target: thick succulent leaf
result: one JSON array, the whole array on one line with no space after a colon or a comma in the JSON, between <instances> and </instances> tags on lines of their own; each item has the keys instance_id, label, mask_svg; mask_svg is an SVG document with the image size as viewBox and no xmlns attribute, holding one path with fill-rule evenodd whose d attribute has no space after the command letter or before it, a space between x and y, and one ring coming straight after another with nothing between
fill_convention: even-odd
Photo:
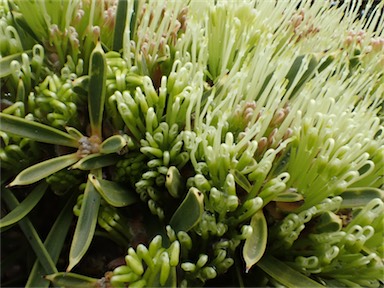
<instances>
[{"instance_id":1,"label":"thick succulent leaf","mask_svg":"<svg viewBox=\"0 0 384 288\"><path fill-rule=\"evenodd\" d=\"M46 275L44 278L47 280L51 281L54 286L57 287L69 287L67 288L74 287L99 287L98 284L98 279L85 276L73 273L61 272L57 273L55 273L50 275Z\"/></svg>"},{"instance_id":2,"label":"thick succulent leaf","mask_svg":"<svg viewBox=\"0 0 384 288\"><path fill-rule=\"evenodd\" d=\"M119 155L115 154L102 154L96 153L98 154L91 154L83 158L76 163L70 168L74 169L87 170L91 170L109 166L114 165L119 159Z\"/></svg>"},{"instance_id":3,"label":"thick succulent leaf","mask_svg":"<svg viewBox=\"0 0 384 288\"><path fill-rule=\"evenodd\" d=\"M119 135L113 135L102 142L100 146L100 153L104 154L117 153L121 151L127 144L127 142L123 136Z\"/></svg>"},{"instance_id":4,"label":"thick succulent leaf","mask_svg":"<svg viewBox=\"0 0 384 288\"><path fill-rule=\"evenodd\" d=\"M0 130L14 135L31 139L40 142L65 146L73 147L77 148L79 144L76 138L64 132L46 125L37 122L29 121L23 118L18 117L2 113L0 113Z\"/></svg>"},{"instance_id":5,"label":"thick succulent leaf","mask_svg":"<svg viewBox=\"0 0 384 288\"><path fill-rule=\"evenodd\" d=\"M188 231L196 225L200 220L204 210L204 195L193 186L188 192L185 198L173 215L170 221L170 225L176 233L180 231Z\"/></svg>"},{"instance_id":6,"label":"thick succulent leaf","mask_svg":"<svg viewBox=\"0 0 384 288\"><path fill-rule=\"evenodd\" d=\"M250 270L252 266L256 264L262 257L265 251L267 243L267 233L268 235L267 223L264 214L262 209L255 213L251 220L250 226L252 227L252 233L245 241L243 249L243 258L246 264L246 274Z\"/></svg>"},{"instance_id":7,"label":"thick succulent leaf","mask_svg":"<svg viewBox=\"0 0 384 288\"><path fill-rule=\"evenodd\" d=\"M107 67L106 66L106 58L100 42L98 43L92 52L90 57L89 80L89 88L88 105L90 121L92 135L98 135L101 139L101 130L104 107L105 100Z\"/></svg>"},{"instance_id":8,"label":"thick succulent leaf","mask_svg":"<svg viewBox=\"0 0 384 288\"><path fill-rule=\"evenodd\" d=\"M101 199L99 194L91 182L87 180L87 184L85 189L84 196L79 217L75 230L70 250L69 259L69 264L67 268L67 273L76 265L77 265L82 258L85 254L89 247L93 238L97 221L98 213Z\"/></svg>"},{"instance_id":9,"label":"thick succulent leaf","mask_svg":"<svg viewBox=\"0 0 384 288\"><path fill-rule=\"evenodd\" d=\"M44 244L54 263L57 263L60 254L67 234L72 222L73 214L73 207L76 202L77 194L74 193L69 199L57 218L50 231L45 241L44 240ZM41 277L46 274L42 266L39 261L35 261L32 269L29 275L25 288L34 287L48 287L50 282Z\"/></svg>"},{"instance_id":10,"label":"thick succulent leaf","mask_svg":"<svg viewBox=\"0 0 384 288\"><path fill-rule=\"evenodd\" d=\"M76 128L72 127L65 127L65 128L67 131L69 135L70 135L78 141L79 140L85 136L79 131Z\"/></svg>"},{"instance_id":11,"label":"thick succulent leaf","mask_svg":"<svg viewBox=\"0 0 384 288\"><path fill-rule=\"evenodd\" d=\"M28 218L29 217L25 217L18 222L18 223L26 238L31 246L43 268L44 268L44 273L49 274L58 272L56 267L53 261L37 232L32 223ZM5 188L2 192L2 197L6 204L10 209L15 209L20 203L11 191Z\"/></svg>"},{"instance_id":12,"label":"thick succulent leaf","mask_svg":"<svg viewBox=\"0 0 384 288\"><path fill-rule=\"evenodd\" d=\"M115 182L110 181L99 178L92 174L89 174L89 180L100 194L107 203L115 207L124 207L135 203L139 200L137 196L136 192L132 191L121 185Z\"/></svg>"},{"instance_id":13,"label":"thick succulent leaf","mask_svg":"<svg viewBox=\"0 0 384 288\"><path fill-rule=\"evenodd\" d=\"M48 184L44 181L34 188L30 194L14 209L6 215L1 219L0 220L0 227L1 229L7 226L9 226L19 221L25 217L36 205L40 200L44 194L48 186Z\"/></svg>"},{"instance_id":14,"label":"thick succulent leaf","mask_svg":"<svg viewBox=\"0 0 384 288\"><path fill-rule=\"evenodd\" d=\"M51 175L54 173L67 167L78 161L78 157L76 153L61 156L44 161L29 167L19 173L14 180L8 185L9 187L19 185L26 185L34 183Z\"/></svg>"},{"instance_id":15,"label":"thick succulent leaf","mask_svg":"<svg viewBox=\"0 0 384 288\"><path fill-rule=\"evenodd\" d=\"M296 202L304 200L304 198L302 194L292 191L286 191L276 195L273 200L273 201L284 202Z\"/></svg>"},{"instance_id":16,"label":"thick succulent leaf","mask_svg":"<svg viewBox=\"0 0 384 288\"><path fill-rule=\"evenodd\" d=\"M296 270L292 268L283 262L270 255L264 255L264 257L258 262L257 266L261 268L265 272L275 280L284 286L289 288L308 287L324 287L324 286L302 274Z\"/></svg>"},{"instance_id":17,"label":"thick succulent leaf","mask_svg":"<svg viewBox=\"0 0 384 288\"><path fill-rule=\"evenodd\" d=\"M361 207L366 205L372 200L376 198L378 198L384 200L384 190L376 188L366 187L359 187L355 188L351 188L340 194L343 200L341 204L341 208L354 208Z\"/></svg>"},{"instance_id":18,"label":"thick succulent leaf","mask_svg":"<svg viewBox=\"0 0 384 288\"><path fill-rule=\"evenodd\" d=\"M237 170L233 170L232 173L234 177L236 183L247 192L249 193L252 189L252 186L248 180L246 176Z\"/></svg>"}]
</instances>

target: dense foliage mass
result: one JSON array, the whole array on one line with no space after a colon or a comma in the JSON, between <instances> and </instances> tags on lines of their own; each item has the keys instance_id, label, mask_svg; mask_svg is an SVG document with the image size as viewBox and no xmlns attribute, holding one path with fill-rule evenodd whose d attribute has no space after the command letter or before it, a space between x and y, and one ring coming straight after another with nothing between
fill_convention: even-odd
<instances>
[{"instance_id":1,"label":"dense foliage mass","mask_svg":"<svg viewBox=\"0 0 384 288\"><path fill-rule=\"evenodd\" d=\"M346 1L337 5L332 1L268 1L258 0L228 1L60 0L54 1L0 0L0 49L1 111L0 115L2 215L0 222L2 243L2 286L46 287L50 285L70 287L176 287L197 286L378 287L384 284L384 132L384 25L383 2L372 7L373 1Z\"/></svg>"}]
</instances>

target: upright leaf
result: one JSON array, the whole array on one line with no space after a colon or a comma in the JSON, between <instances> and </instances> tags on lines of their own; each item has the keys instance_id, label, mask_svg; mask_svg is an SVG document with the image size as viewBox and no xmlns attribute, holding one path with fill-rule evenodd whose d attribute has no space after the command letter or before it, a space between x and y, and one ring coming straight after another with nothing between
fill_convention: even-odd
<instances>
[{"instance_id":1,"label":"upright leaf","mask_svg":"<svg viewBox=\"0 0 384 288\"><path fill-rule=\"evenodd\" d=\"M71 271L71 270L82 258L88 249L91 243L94 234L97 221L98 213L101 199L99 194L96 190L93 184L88 180L85 190L83 200L79 217L74 234L70 250L69 259L69 264L67 268L67 272Z\"/></svg>"},{"instance_id":2,"label":"upright leaf","mask_svg":"<svg viewBox=\"0 0 384 288\"><path fill-rule=\"evenodd\" d=\"M126 25L126 21L128 9L128 4L129 2L125 0L119 0L117 6L115 25L113 40L113 50L119 52L122 48L123 46L124 32Z\"/></svg>"},{"instance_id":3,"label":"upright leaf","mask_svg":"<svg viewBox=\"0 0 384 288\"><path fill-rule=\"evenodd\" d=\"M36 205L40 200L44 194L48 186L48 185L45 181L37 185L27 197L14 209L6 215L0 220L0 227L1 229L5 227L9 226L19 221L25 217ZM6 193L12 193L8 190L2 192Z\"/></svg>"},{"instance_id":4,"label":"upright leaf","mask_svg":"<svg viewBox=\"0 0 384 288\"><path fill-rule=\"evenodd\" d=\"M73 214L73 206L75 203L78 194L73 194L69 199L57 218L50 231L44 243L44 244L54 263L57 263L60 254L69 229L72 222ZM35 262L29 276L26 284L26 288L31 287L48 287L50 282L41 277L46 274L42 266L39 261L35 261Z\"/></svg>"},{"instance_id":5,"label":"upright leaf","mask_svg":"<svg viewBox=\"0 0 384 288\"><path fill-rule=\"evenodd\" d=\"M188 192L185 198L178 208L175 212L170 221L170 226L174 229L176 233L180 231L188 231L196 225L200 220L202 216L204 209L204 195L193 186Z\"/></svg>"},{"instance_id":6,"label":"upright leaf","mask_svg":"<svg viewBox=\"0 0 384 288\"><path fill-rule=\"evenodd\" d=\"M89 83L89 90L88 103L91 131L92 135L98 135L101 139L101 129L104 106L105 101L106 85L106 74L107 76L106 58L100 42L98 43L92 52L90 58L90 63L89 74L90 78Z\"/></svg>"},{"instance_id":7,"label":"upright leaf","mask_svg":"<svg viewBox=\"0 0 384 288\"><path fill-rule=\"evenodd\" d=\"M26 119L2 113L0 113L0 130L8 133L40 142L51 144L61 145L71 147L77 148L79 144L76 138L64 132L46 125L36 122L26 120Z\"/></svg>"},{"instance_id":8,"label":"upright leaf","mask_svg":"<svg viewBox=\"0 0 384 288\"><path fill-rule=\"evenodd\" d=\"M65 168L73 164L78 161L78 157L76 153L72 153L74 154L69 154L44 161L29 167L19 173L14 180L8 185L9 187L19 185L26 185L34 183L51 175L56 172Z\"/></svg>"},{"instance_id":9,"label":"upright leaf","mask_svg":"<svg viewBox=\"0 0 384 288\"><path fill-rule=\"evenodd\" d=\"M255 213L251 220L250 226L252 227L252 233L246 240L243 249L243 257L245 261L246 265L246 274L251 268L251 267L259 261L263 255L265 251L267 243L267 223L264 215L261 209Z\"/></svg>"}]
</instances>

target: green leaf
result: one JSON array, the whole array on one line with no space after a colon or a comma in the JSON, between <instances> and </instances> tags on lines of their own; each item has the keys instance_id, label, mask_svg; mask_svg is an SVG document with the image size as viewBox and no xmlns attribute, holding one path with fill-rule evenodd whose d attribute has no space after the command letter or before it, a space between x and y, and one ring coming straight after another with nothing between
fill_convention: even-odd
<instances>
[{"instance_id":1,"label":"green leaf","mask_svg":"<svg viewBox=\"0 0 384 288\"><path fill-rule=\"evenodd\" d=\"M169 223L176 233L180 231L188 231L196 225L200 220L204 210L204 196L199 190L192 186L189 190L185 198L173 215Z\"/></svg>"},{"instance_id":2,"label":"green leaf","mask_svg":"<svg viewBox=\"0 0 384 288\"><path fill-rule=\"evenodd\" d=\"M7 226L9 226L19 221L25 217L36 205L40 200L44 194L48 186L48 184L44 181L34 188L30 194L14 209L0 220L0 227L1 229Z\"/></svg>"},{"instance_id":3,"label":"green leaf","mask_svg":"<svg viewBox=\"0 0 384 288\"><path fill-rule=\"evenodd\" d=\"M58 272L55 265L53 261L41 240L37 232L28 217L25 217L18 222L18 223L26 238L34 251L46 274ZM3 189L2 193L2 197L9 208L13 210L17 208L20 204L17 199L11 191L7 189Z\"/></svg>"},{"instance_id":4,"label":"green leaf","mask_svg":"<svg viewBox=\"0 0 384 288\"><path fill-rule=\"evenodd\" d=\"M171 166L168 170L166 177L166 180L165 185L168 191L173 197L178 198L181 196L185 188L185 182L181 175L179 171L175 166Z\"/></svg>"},{"instance_id":5,"label":"green leaf","mask_svg":"<svg viewBox=\"0 0 384 288\"><path fill-rule=\"evenodd\" d=\"M235 182L247 192L249 193L252 189L252 186L245 175L241 173L237 170L233 170L235 171L232 171L233 177L234 175Z\"/></svg>"},{"instance_id":6,"label":"green leaf","mask_svg":"<svg viewBox=\"0 0 384 288\"><path fill-rule=\"evenodd\" d=\"M134 191L130 190L123 186L115 182L110 181L99 178L92 174L89 174L89 180L107 203L115 207L124 207L132 204L138 201L137 195Z\"/></svg>"},{"instance_id":7,"label":"green leaf","mask_svg":"<svg viewBox=\"0 0 384 288\"><path fill-rule=\"evenodd\" d=\"M366 205L372 200L376 198L378 198L384 200L384 190L376 188L366 187L360 187L356 188L350 188L344 192L339 195L343 198L341 205L340 209L341 208L354 208L361 207Z\"/></svg>"},{"instance_id":8,"label":"green leaf","mask_svg":"<svg viewBox=\"0 0 384 288\"><path fill-rule=\"evenodd\" d=\"M70 135L57 129L51 127L37 122L29 121L23 118L18 117L2 113L0 113L0 130L8 133L40 142L59 145L72 147L77 148L79 145L77 139Z\"/></svg>"},{"instance_id":9,"label":"green leaf","mask_svg":"<svg viewBox=\"0 0 384 288\"><path fill-rule=\"evenodd\" d=\"M32 50L28 50L21 53L14 54L4 57L3 56L0 60L0 78L3 78L11 74L12 73L11 66L11 62L16 60L17 61L20 63L22 62L22 54L25 53L31 58L32 56Z\"/></svg>"},{"instance_id":10,"label":"green leaf","mask_svg":"<svg viewBox=\"0 0 384 288\"><path fill-rule=\"evenodd\" d=\"M65 128L67 131L69 135L70 135L78 141L85 136L79 131L76 128L72 127L65 127Z\"/></svg>"},{"instance_id":11,"label":"green leaf","mask_svg":"<svg viewBox=\"0 0 384 288\"><path fill-rule=\"evenodd\" d=\"M304 200L304 199L303 195L297 192L288 190L288 191L283 192L276 195L273 199L273 201L282 202L296 202Z\"/></svg>"},{"instance_id":12,"label":"green leaf","mask_svg":"<svg viewBox=\"0 0 384 288\"><path fill-rule=\"evenodd\" d=\"M88 105L90 121L92 135L98 135L101 139L101 130L103 114L105 100L106 86L106 74L107 76L106 57L99 41L91 54L90 59L89 76L90 74L89 86Z\"/></svg>"},{"instance_id":13,"label":"green leaf","mask_svg":"<svg viewBox=\"0 0 384 288\"><path fill-rule=\"evenodd\" d=\"M60 254L67 234L72 222L73 214L73 207L76 202L77 194L73 193L60 213L50 231L44 243L44 244L54 263L57 263ZM35 261L35 262L29 276L25 287L49 287L49 281L46 280L41 276L45 274L44 270L39 261Z\"/></svg>"},{"instance_id":14,"label":"green leaf","mask_svg":"<svg viewBox=\"0 0 384 288\"><path fill-rule=\"evenodd\" d=\"M316 218L316 225L314 225L314 229L313 232L316 233L326 233L340 231L342 227L342 221L339 216L334 213L330 211L326 211L322 213L317 217Z\"/></svg>"},{"instance_id":15,"label":"green leaf","mask_svg":"<svg viewBox=\"0 0 384 288\"><path fill-rule=\"evenodd\" d=\"M87 184L85 189L84 196L78 221L75 230L70 250L69 259L69 264L66 270L68 272L76 265L77 265L82 258L85 254L89 247L93 238L97 221L98 213L100 205L100 196L91 182L87 180ZM95 172L101 172L100 170Z\"/></svg>"},{"instance_id":16,"label":"green leaf","mask_svg":"<svg viewBox=\"0 0 384 288\"><path fill-rule=\"evenodd\" d=\"M19 185L26 185L34 183L53 174L54 173L69 166L78 161L78 157L76 153L61 156L44 161L29 167L19 173L16 177L8 186L9 187Z\"/></svg>"},{"instance_id":17,"label":"green leaf","mask_svg":"<svg viewBox=\"0 0 384 288\"><path fill-rule=\"evenodd\" d=\"M259 267L271 277L278 282L283 285L289 288L310 287L324 287L324 286L302 274L296 270L292 268L283 262L270 255L266 254L258 263L257 266Z\"/></svg>"},{"instance_id":18,"label":"green leaf","mask_svg":"<svg viewBox=\"0 0 384 288\"><path fill-rule=\"evenodd\" d=\"M60 273L55 273L50 275L46 275L44 278L47 280L51 281L53 285L58 286L71 288L69 287L99 287L98 284L98 279L85 276L73 273L63 272L58 272Z\"/></svg>"},{"instance_id":19,"label":"green leaf","mask_svg":"<svg viewBox=\"0 0 384 288\"><path fill-rule=\"evenodd\" d=\"M126 25L126 21L128 9L128 1L124 0L119 0L117 6L115 22L115 26L113 38L113 50L118 52L122 49L123 45L123 41L124 37L123 37Z\"/></svg>"},{"instance_id":20,"label":"green leaf","mask_svg":"<svg viewBox=\"0 0 384 288\"><path fill-rule=\"evenodd\" d=\"M120 159L119 155L115 154L102 154L96 153L98 154L91 154L81 159L71 167L71 169L90 170L96 169L113 165Z\"/></svg>"},{"instance_id":21,"label":"green leaf","mask_svg":"<svg viewBox=\"0 0 384 288\"><path fill-rule=\"evenodd\" d=\"M243 249L243 258L246 264L246 274L250 270L252 266L256 264L262 257L265 251L267 243L267 238L268 232L267 223L262 209L259 209L252 217L250 225L252 228L252 233L245 241Z\"/></svg>"},{"instance_id":22,"label":"green leaf","mask_svg":"<svg viewBox=\"0 0 384 288\"><path fill-rule=\"evenodd\" d=\"M119 153L127 144L127 142L123 136L119 135L113 135L102 142L100 146L100 153L104 154Z\"/></svg>"}]
</instances>

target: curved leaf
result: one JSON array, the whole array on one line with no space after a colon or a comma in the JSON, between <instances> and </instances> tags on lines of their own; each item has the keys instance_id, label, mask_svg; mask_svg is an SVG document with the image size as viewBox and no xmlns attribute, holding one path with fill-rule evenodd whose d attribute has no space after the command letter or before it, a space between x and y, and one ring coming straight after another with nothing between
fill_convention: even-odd
<instances>
[{"instance_id":1,"label":"curved leaf","mask_svg":"<svg viewBox=\"0 0 384 288\"><path fill-rule=\"evenodd\" d=\"M51 144L61 145L66 146L77 148L79 145L77 139L70 135L57 129L51 127L37 122L29 121L23 118L18 117L2 113L0 113L0 130L8 133L40 142Z\"/></svg>"},{"instance_id":2,"label":"curved leaf","mask_svg":"<svg viewBox=\"0 0 384 288\"><path fill-rule=\"evenodd\" d=\"M267 236L268 232L267 227L267 223L262 209L260 209L254 215L251 220L252 233L245 241L243 249L243 257L245 261L246 265L246 274L251 268L251 267L259 261L263 255L265 251L267 243Z\"/></svg>"},{"instance_id":3,"label":"curved leaf","mask_svg":"<svg viewBox=\"0 0 384 288\"><path fill-rule=\"evenodd\" d=\"M168 170L166 177L166 180L165 185L168 191L173 197L178 198L179 198L185 188L185 182L181 175L179 171L175 166L171 166Z\"/></svg>"},{"instance_id":4,"label":"curved leaf","mask_svg":"<svg viewBox=\"0 0 384 288\"><path fill-rule=\"evenodd\" d=\"M109 154L105 155L97 153L98 154L91 154L83 158L76 163L72 166L71 165L71 169L90 170L96 169L113 165L119 160L119 155L115 154Z\"/></svg>"},{"instance_id":5,"label":"curved leaf","mask_svg":"<svg viewBox=\"0 0 384 288\"><path fill-rule=\"evenodd\" d=\"M324 286L313 280L307 277L296 270L292 268L283 262L278 260L274 257L270 255L264 255L264 257L258 262L257 266L259 267L270 276L281 284L289 288L308 287L324 287Z\"/></svg>"},{"instance_id":6,"label":"curved leaf","mask_svg":"<svg viewBox=\"0 0 384 288\"><path fill-rule=\"evenodd\" d=\"M368 187L359 187L355 188L350 188L344 192L339 195L343 198L341 205L340 209L341 208L352 208L361 207L366 205L372 200L376 198L378 198L384 200L384 190L376 188Z\"/></svg>"},{"instance_id":7,"label":"curved leaf","mask_svg":"<svg viewBox=\"0 0 384 288\"><path fill-rule=\"evenodd\" d=\"M47 177L56 172L69 166L78 161L78 157L76 153L61 156L44 161L29 167L19 173L14 180L7 186L9 187L19 185L26 185L34 183L42 179Z\"/></svg>"},{"instance_id":8,"label":"curved leaf","mask_svg":"<svg viewBox=\"0 0 384 288\"><path fill-rule=\"evenodd\" d=\"M68 272L76 265L77 265L82 258L85 254L89 247L93 238L97 221L98 213L100 205L100 195L90 181L88 181L85 189L84 196L79 217L74 234L70 250L69 259L69 264L66 270Z\"/></svg>"},{"instance_id":9,"label":"curved leaf","mask_svg":"<svg viewBox=\"0 0 384 288\"><path fill-rule=\"evenodd\" d=\"M185 198L173 215L169 223L176 233L180 231L188 231L196 225L200 220L204 210L204 196L199 190L192 186L189 190Z\"/></svg>"},{"instance_id":10,"label":"curved leaf","mask_svg":"<svg viewBox=\"0 0 384 288\"><path fill-rule=\"evenodd\" d=\"M3 56L0 60L0 78L6 77L12 73L11 66L11 62L15 60L19 62L20 64L22 61L22 54L25 53L31 58L33 53L32 50L28 50L21 53L14 54L4 57Z\"/></svg>"},{"instance_id":11,"label":"curved leaf","mask_svg":"<svg viewBox=\"0 0 384 288\"><path fill-rule=\"evenodd\" d=\"M102 179L92 174L89 174L89 180L107 203L115 207L122 207L130 205L138 201L138 198L136 193L127 189L118 183Z\"/></svg>"},{"instance_id":12,"label":"curved leaf","mask_svg":"<svg viewBox=\"0 0 384 288\"><path fill-rule=\"evenodd\" d=\"M127 144L127 142L122 135L114 135L104 140L100 145L100 153L104 154L117 153L121 151Z\"/></svg>"},{"instance_id":13,"label":"curved leaf","mask_svg":"<svg viewBox=\"0 0 384 288\"><path fill-rule=\"evenodd\" d=\"M79 131L76 128L72 127L65 127L65 128L67 131L69 135L70 135L78 141L85 136Z\"/></svg>"},{"instance_id":14,"label":"curved leaf","mask_svg":"<svg viewBox=\"0 0 384 288\"><path fill-rule=\"evenodd\" d=\"M69 199L57 218L48 235L44 243L44 244L54 263L57 263L60 254L67 234L72 222L73 214L73 207L76 202L77 196L75 192ZM28 280L25 286L26 288L33 287L49 287L49 281L45 280L42 275L46 274L42 266L39 261L35 261L32 269L29 275Z\"/></svg>"},{"instance_id":15,"label":"curved leaf","mask_svg":"<svg viewBox=\"0 0 384 288\"><path fill-rule=\"evenodd\" d=\"M30 194L14 209L6 215L1 219L0 220L0 227L1 229L7 226L9 226L19 221L29 213L36 205L40 200L44 194L48 186L48 184L44 181L34 188Z\"/></svg>"},{"instance_id":16,"label":"curved leaf","mask_svg":"<svg viewBox=\"0 0 384 288\"><path fill-rule=\"evenodd\" d=\"M51 281L55 286L55 287L59 286L64 287L98 287L98 279L85 276L73 273L61 272L57 273L56 273L49 275L44 276L45 279Z\"/></svg>"},{"instance_id":17,"label":"curved leaf","mask_svg":"<svg viewBox=\"0 0 384 288\"><path fill-rule=\"evenodd\" d=\"M90 57L90 61L89 76L90 74L89 83L89 88L88 105L90 122L92 135L98 135L101 139L101 129L104 106L105 101L106 81L107 70L106 65L106 58L100 42L98 42L96 46L92 52Z\"/></svg>"}]
</instances>

